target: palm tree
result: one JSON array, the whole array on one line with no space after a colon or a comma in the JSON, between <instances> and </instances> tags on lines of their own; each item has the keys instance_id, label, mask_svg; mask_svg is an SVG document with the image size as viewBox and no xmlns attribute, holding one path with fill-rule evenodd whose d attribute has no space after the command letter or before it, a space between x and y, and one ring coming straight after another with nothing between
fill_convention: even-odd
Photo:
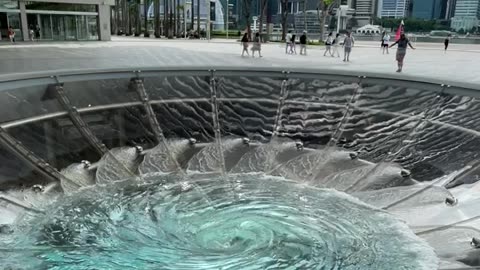
<instances>
[{"instance_id":1,"label":"palm tree","mask_svg":"<svg viewBox=\"0 0 480 270\"><path fill-rule=\"evenodd\" d=\"M242 11L246 21L247 27L247 33L249 38L251 38L251 12L252 0L242 0L243 6L243 7ZM288 1L286 0L281 0L284 1Z\"/></svg>"},{"instance_id":2,"label":"palm tree","mask_svg":"<svg viewBox=\"0 0 480 270\"><path fill-rule=\"evenodd\" d=\"M192 12L191 10L192 15L190 16L192 16L192 20L190 29L193 30L195 27L195 2L192 0Z\"/></svg>"},{"instance_id":3,"label":"palm tree","mask_svg":"<svg viewBox=\"0 0 480 270\"><path fill-rule=\"evenodd\" d=\"M131 15L129 2L127 0L123 0L124 8L124 17L125 23L124 21L125 30L125 34L129 36L132 35L131 20Z\"/></svg>"},{"instance_id":4,"label":"palm tree","mask_svg":"<svg viewBox=\"0 0 480 270\"><path fill-rule=\"evenodd\" d=\"M200 0L197 0L197 33L200 34Z\"/></svg>"},{"instance_id":5,"label":"palm tree","mask_svg":"<svg viewBox=\"0 0 480 270\"><path fill-rule=\"evenodd\" d=\"M164 19L163 17L164 23L164 36L168 37L169 35L169 16L168 18L169 12L169 0L164 0L164 7L163 11Z\"/></svg>"},{"instance_id":6,"label":"palm tree","mask_svg":"<svg viewBox=\"0 0 480 270\"><path fill-rule=\"evenodd\" d=\"M149 37L148 24L148 12L150 1L148 0L144 0L144 26L145 28L144 33L144 37Z\"/></svg>"},{"instance_id":7,"label":"palm tree","mask_svg":"<svg viewBox=\"0 0 480 270\"><path fill-rule=\"evenodd\" d=\"M160 33L160 0L153 0L154 2L154 23L155 33L155 37L160 38L161 34Z\"/></svg>"},{"instance_id":8,"label":"palm tree","mask_svg":"<svg viewBox=\"0 0 480 270\"><path fill-rule=\"evenodd\" d=\"M123 24L124 20L123 13L124 15L123 8L123 1L121 0L116 0L116 21L117 35L121 35L123 33L124 35L123 28Z\"/></svg>"},{"instance_id":9,"label":"palm tree","mask_svg":"<svg viewBox=\"0 0 480 270\"><path fill-rule=\"evenodd\" d=\"M134 9L136 14L135 15L135 25L136 27L135 32L135 36L140 36L141 32L141 23L140 8L141 0L136 0L135 4L135 8Z\"/></svg>"}]
</instances>

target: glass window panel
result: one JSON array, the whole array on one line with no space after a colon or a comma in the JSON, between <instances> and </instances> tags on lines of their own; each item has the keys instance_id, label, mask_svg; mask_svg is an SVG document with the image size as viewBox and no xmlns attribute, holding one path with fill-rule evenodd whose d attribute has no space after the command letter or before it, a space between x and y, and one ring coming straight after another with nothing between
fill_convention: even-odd
<instances>
[{"instance_id":1,"label":"glass window panel","mask_svg":"<svg viewBox=\"0 0 480 270\"><path fill-rule=\"evenodd\" d=\"M117 79L95 80L72 82L68 82L64 84L64 88L67 95L70 97L72 104L78 108L109 104L121 103L138 101L138 95L135 89L130 88L130 79L126 78L127 79Z\"/></svg>"},{"instance_id":2,"label":"glass window panel","mask_svg":"<svg viewBox=\"0 0 480 270\"><path fill-rule=\"evenodd\" d=\"M66 167L73 163L77 163L84 159L93 161L97 161L100 157L97 152L93 149L68 117L61 117L46 121L40 121L23 125L9 129L8 132L30 150L53 166L59 169Z\"/></svg>"},{"instance_id":3,"label":"glass window panel","mask_svg":"<svg viewBox=\"0 0 480 270\"><path fill-rule=\"evenodd\" d=\"M6 122L30 117L37 116L64 110L54 97L46 93L48 85L40 85L38 86L34 86L9 90L0 92L0 106L2 109L2 114L0 114L0 122Z\"/></svg>"}]
</instances>

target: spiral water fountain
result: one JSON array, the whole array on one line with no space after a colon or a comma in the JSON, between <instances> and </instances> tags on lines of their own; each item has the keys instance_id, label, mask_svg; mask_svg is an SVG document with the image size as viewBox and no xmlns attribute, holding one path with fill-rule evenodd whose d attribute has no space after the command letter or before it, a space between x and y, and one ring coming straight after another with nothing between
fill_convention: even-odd
<instances>
[{"instance_id":1,"label":"spiral water fountain","mask_svg":"<svg viewBox=\"0 0 480 270\"><path fill-rule=\"evenodd\" d=\"M477 266L476 231L478 213L475 204L478 199L476 181L479 132L475 117L479 109L476 86L390 78L374 74L336 74L323 70L239 70L223 68L190 70L170 68L135 71L115 70L93 72L67 72L54 76L34 75L0 83L2 110L0 138L3 162L0 201L0 266L9 269L425 269L466 269Z\"/></svg>"}]
</instances>

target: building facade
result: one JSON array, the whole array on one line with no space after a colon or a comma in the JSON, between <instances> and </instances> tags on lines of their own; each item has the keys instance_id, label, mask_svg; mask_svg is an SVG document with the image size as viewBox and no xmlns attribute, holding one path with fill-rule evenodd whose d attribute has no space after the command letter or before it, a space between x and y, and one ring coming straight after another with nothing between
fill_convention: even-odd
<instances>
[{"instance_id":1,"label":"building facade","mask_svg":"<svg viewBox=\"0 0 480 270\"><path fill-rule=\"evenodd\" d=\"M9 25L15 32L16 40L28 40L32 39L41 40L102 40L106 41L111 39L110 20L111 7L115 0L22 0L18 1L10 0L0 0L0 31L2 38L6 38Z\"/></svg>"},{"instance_id":2,"label":"building facade","mask_svg":"<svg viewBox=\"0 0 480 270\"><path fill-rule=\"evenodd\" d=\"M444 15L446 8L447 0L414 0L412 4L413 4L412 11L412 17L415 18L427 20L432 20L444 18L446 16Z\"/></svg>"},{"instance_id":3,"label":"building facade","mask_svg":"<svg viewBox=\"0 0 480 270\"><path fill-rule=\"evenodd\" d=\"M354 16L356 20L357 18L358 25L361 26L366 25L371 23L373 18L376 17L377 9L377 4L379 0L349 0L349 4L348 2L350 8L355 9L355 14Z\"/></svg>"},{"instance_id":4,"label":"building facade","mask_svg":"<svg viewBox=\"0 0 480 270\"><path fill-rule=\"evenodd\" d=\"M451 28L458 30L462 29L469 32L473 28L479 26L480 10L480 0L457 0L454 17L452 19L451 24Z\"/></svg>"},{"instance_id":5,"label":"building facade","mask_svg":"<svg viewBox=\"0 0 480 270\"><path fill-rule=\"evenodd\" d=\"M453 17L454 17L455 10L456 6L456 1L458 0L446 0L445 9L445 11L444 18L442 19L449 20Z\"/></svg>"},{"instance_id":6,"label":"building facade","mask_svg":"<svg viewBox=\"0 0 480 270\"><path fill-rule=\"evenodd\" d=\"M378 11L378 17L385 18L403 18L408 16L409 14L408 13L410 2L409 0L379 0Z\"/></svg>"}]
</instances>

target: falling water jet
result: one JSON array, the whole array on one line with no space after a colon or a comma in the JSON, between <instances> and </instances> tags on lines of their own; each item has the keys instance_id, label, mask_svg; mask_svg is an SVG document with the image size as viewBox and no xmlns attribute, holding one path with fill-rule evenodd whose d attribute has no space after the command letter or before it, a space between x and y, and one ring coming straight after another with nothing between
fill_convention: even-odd
<instances>
[{"instance_id":1,"label":"falling water jet","mask_svg":"<svg viewBox=\"0 0 480 270\"><path fill-rule=\"evenodd\" d=\"M362 93L362 89L361 85L362 81L367 77L364 76L360 76L355 88L350 98L350 99L346 105L345 111L339 123L336 127L325 147L324 150L326 153L327 158L323 161L319 162L315 169L312 169L312 173L311 177L306 181L312 182L316 179L314 179L320 170L329 162L329 158L330 154L334 149L337 145L337 144L343 133L342 129L349 120L354 110L354 105L360 97Z\"/></svg>"},{"instance_id":2,"label":"falling water jet","mask_svg":"<svg viewBox=\"0 0 480 270\"><path fill-rule=\"evenodd\" d=\"M399 140L393 151L389 152L387 156L382 162L391 162L397 159L400 155L406 148L406 146L402 146L404 142L413 142L414 140L413 136L416 134L419 127L427 121L439 110L446 100L441 95L437 95L435 99L431 103L426 105L427 109L423 112L421 116L413 116L414 119L417 119L417 122L407 131L405 136L403 140ZM356 179L350 187L345 191L348 192L354 189L362 180L367 179L370 175L376 173L381 163L378 163L368 174L360 178ZM441 100L441 102L437 101Z\"/></svg>"}]
</instances>

